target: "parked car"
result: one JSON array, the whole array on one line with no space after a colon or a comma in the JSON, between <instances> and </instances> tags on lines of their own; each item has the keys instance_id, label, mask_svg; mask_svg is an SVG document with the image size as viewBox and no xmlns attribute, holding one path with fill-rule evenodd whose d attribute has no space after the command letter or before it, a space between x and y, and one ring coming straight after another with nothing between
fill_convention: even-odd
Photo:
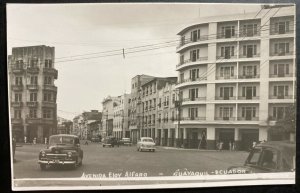
<instances>
[{"instance_id":1,"label":"parked car","mask_svg":"<svg viewBox=\"0 0 300 193\"><path fill-rule=\"evenodd\" d=\"M105 137L102 143L103 148L104 147L108 147L106 146L110 147L114 147L115 145L118 146L119 146L119 144L116 138L112 136L108 136L106 137Z\"/></svg>"},{"instance_id":2,"label":"parked car","mask_svg":"<svg viewBox=\"0 0 300 193\"><path fill-rule=\"evenodd\" d=\"M148 137L143 137L138 141L137 146L137 151L142 151L146 150L148 151L152 151L154 152L156 148L155 149L155 144L152 138Z\"/></svg>"},{"instance_id":3,"label":"parked car","mask_svg":"<svg viewBox=\"0 0 300 193\"><path fill-rule=\"evenodd\" d=\"M119 145L124 145L131 146L132 144L131 140L129 139L131 138L122 138L119 143L121 144Z\"/></svg>"},{"instance_id":4,"label":"parked car","mask_svg":"<svg viewBox=\"0 0 300 193\"><path fill-rule=\"evenodd\" d=\"M295 143L291 142L283 141L271 141L269 142L265 142L257 145L250 151L249 155L246 160L244 166L233 166L227 169L230 170L242 170L246 173L257 173L280 172L288 172L295 171L295 161L296 147Z\"/></svg>"},{"instance_id":5,"label":"parked car","mask_svg":"<svg viewBox=\"0 0 300 193\"><path fill-rule=\"evenodd\" d=\"M101 141L99 137L92 137L91 140L91 142L101 142Z\"/></svg>"},{"instance_id":6,"label":"parked car","mask_svg":"<svg viewBox=\"0 0 300 193\"><path fill-rule=\"evenodd\" d=\"M80 142L79 137L75 135L60 134L58 135L54 135L50 136L48 145L47 145L46 149L44 149L40 150L38 163L40 164L40 169L44 170L48 167L46 166L55 165L69 165L73 167L81 166L82 164L83 156L83 152L81 148L80 147Z\"/></svg>"}]
</instances>

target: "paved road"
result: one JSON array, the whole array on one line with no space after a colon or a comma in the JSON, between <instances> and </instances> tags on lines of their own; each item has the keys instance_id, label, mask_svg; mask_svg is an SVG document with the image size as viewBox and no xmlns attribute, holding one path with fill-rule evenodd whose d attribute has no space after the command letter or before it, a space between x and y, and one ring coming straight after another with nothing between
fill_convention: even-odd
<instances>
[{"instance_id":1,"label":"paved road","mask_svg":"<svg viewBox=\"0 0 300 193\"><path fill-rule=\"evenodd\" d=\"M132 174L132 172L146 174L148 176L172 176L176 170L184 171L185 168L190 171L197 172L206 172L210 173L216 170L226 170L229 166L236 165L242 165L248 154L245 152L234 152L224 151L220 152L214 151L189 150L181 149L169 149L158 147L156 152L137 152L135 146L131 147L126 147L122 146L118 148L104 148L99 144L91 143L88 145L83 145L81 146L84 152L83 164L81 167L74 169L64 167L54 168L50 168L46 171L41 171L37 162L38 154L39 150L45 145L24 145L16 149L16 161L13 166L15 179L26 178L69 178L80 177L83 175L94 174L105 175L105 177L110 177L110 175L121 175L123 177L127 174Z\"/></svg>"}]
</instances>

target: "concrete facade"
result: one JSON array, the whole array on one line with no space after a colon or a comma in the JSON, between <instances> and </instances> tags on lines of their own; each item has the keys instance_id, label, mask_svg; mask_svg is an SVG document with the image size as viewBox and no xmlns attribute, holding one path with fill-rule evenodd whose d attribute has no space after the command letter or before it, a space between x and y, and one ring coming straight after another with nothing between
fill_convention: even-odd
<instances>
[{"instance_id":1,"label":"concrete facade","mask_svg":"<svg viewBox=\"0 0 300 193\"><path fill-rule=\"evenodd\" d=\"M203 19L196 24L188 26L178 33L181 41L177 49L179 56L179 63L176 67L178 74L178 83L176 87L182 94L182 114L180 128L176 131L183 136L184 146L194 148L215 149L218 142L223 142L223 148L227 150L233 141L238 149L248 149L254 141L273 140L277 137L268 131L273 122L285 117L285 108L295 102L296 65L295 56L295 7L284 7L271 9L263 9L260 14L254 13L208 18Z\"/></svg>"},{"instance_id":2,"label":"concrete facade","mask_svg":"<svg viewBox=\"0 0 300 193\"><path fill-rule=\"evenodd\" d=\"M117 139L121 139L124 137L130 137L130 134L128 124L128 113L129 107L128 109L130 96L129 94L123 94L125 95L118 96L118 102L117 100L114 107L113 105L113 137L114 135Z\"/></svg>"},{"instance_id":3,"label":"concrete facade","mask_svg":"<svg viewBox=\"0 0 300 193\"><path fill-rule=\"evenodd\" d=\"M58 72L55 68L55 49L56 48L42 45L41 46L19 47L12 48L12 55L8 56L9 89L10 108L11 118L11 125L12 133L18 142L24 142L26 137L26 141L31 143L36 138L37 143L44 143L44 139L57 132L57 103L56 105L57 88L54 83L58 76Z\"/></svg>"}]
</instances>

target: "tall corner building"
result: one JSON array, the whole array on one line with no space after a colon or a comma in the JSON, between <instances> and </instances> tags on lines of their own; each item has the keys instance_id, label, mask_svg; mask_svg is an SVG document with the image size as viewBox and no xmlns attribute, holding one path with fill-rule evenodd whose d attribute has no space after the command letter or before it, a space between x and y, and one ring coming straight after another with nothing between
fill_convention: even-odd
<instances>
[{"instance_id":1,"label":"tall corner building","mask_svg":"<svg viewBox=\"0 0 300 193\"><path fill-rule=\"evenodd\" d=\"M287 108L295 102L296 85L295 20L295 6L263 9L259 12L206 18L181 30L178 34L181 40L177 50L179 57L179 63L176 67L179 79L176 88L180 90L181 96L181 119L179 132L176 137L183 140L185 144L199 144L209 149L215 149L218 142L223 142L223 148L228 150L230 142L234 142L239 149L247 149L254 141L273 140L278 140L281 136L275 133L270 132L270 127L277 120L284 118Z\"/></svg>"},{"instance_id":2,"label":"tall corner building","mask_svg":"<svg viewBox=\"0 0 300 193\"><path fill-rule=\"evenodd\" d=\"M58 72L55 68L54 64L55 58L55 49L56 48L42 45L41 46L15 47L12 50L12 55L8 56L9 89L11 124L12 133L18 142L24 142L26 136L26 141L31 143L35 137L38 143L44 143L45 138L49 138L49 136L56 133L57 127L57 105L56 101L57 93L57 88L54 83L58 76Z\"/></svg>"}]
</instances>

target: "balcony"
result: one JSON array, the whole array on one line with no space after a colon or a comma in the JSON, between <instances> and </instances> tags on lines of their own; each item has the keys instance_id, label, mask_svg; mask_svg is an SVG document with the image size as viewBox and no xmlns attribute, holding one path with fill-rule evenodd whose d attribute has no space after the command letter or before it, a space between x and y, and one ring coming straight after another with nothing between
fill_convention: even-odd
<instances>
[{"instance_id":1,"label":"balcony","mask_svg":"<svg viewBox=\"0 0 300 193\"><path fill-rule=\"evenodd\" d=\"M237 34L233 35L227 35L227 36L224 34L218 34L217 37L217 39L224 39L237 38Z\"/></svg>"},{"instance_id":2,"label":"balcony","mask_svg":"<svg viewBox=\"0 0 300 193\"><path fill-rule=\"evenodd\" d=\"M19 108L23 106L23 102L11 102L11 107L18 107Z\"/></svg>"},{"instance_id":3,"label":"balcony","mask_svg":"<svg viewBox=\"0 0 300 193\"><path fill-rule=\"evenodd\" d=\"M54 120L52 119L35 118L26 118L26 120L25 120L27 124L45 124L50 125L54 124Z\"/></svg>"},{"instance_id":4,"label":"balcony","mask_svg":"<svg viewBox=\"0 0 300 193\"><path fill-rule=\"evenodd\" d=\"M238 75L238 78L241 79L251 79L260 78L260 75L258 74L254 75Z\"/></svg>"},{"instance_id":5,"label":"balcony","mask_svg":"<svg viewBox=\"0 0 300 193\"><path fill-rule=\"evenodd\" d=\"M44 85L43 89L46 90L57 92L57 87L53 85L49 85L45 84Z\"/></svg>"},{"instance_id":6,"label":"balcony","mask_svg":"<svg viewBox=\"0 0 300 193\"><path fill-rule=\"evenodd\" d=\"M13 91L23 91L23 85L12 85L11 87Z\"/></svg>"},{"instance_id":7,"label":"balcony","mask_svg":"<svg viewBox=\"0 0 300 193\"><path fill-rule=\"evenodd\" d=\"M175 66L178 67L179 67L185 64L194 62L207 61L208 59L208 57L206 56L204 57L199 57L199 58L194 60L190 59L189 59L182 61L177 65Z\"/></svg>"},{"instance_id":8,"label":"balcony","mask_svg":"<svg viewBox=\"0 0 300 193\"><path fill-rule=\"evenodd\" d=\"M236 121L236 117L215 117L215 120L219 120L232 121Z\"/></svg>"},{"instance_id":9,"label":"balcony","mask_svg":"<svg viewBox=\"0 0 300 193\"><path fill-rule=\"evenodd\" d=\"M205 101L206 99L206 97L198 97L196 98L183 98L183 102L194 101Z\"/></svg>"},{"instance_id":10,"label":"balcony","mask_svg":"<svg viewBox=\"0 0 300 193\"><path fill-rule=\"evenodd\" d=\"M234 76L216 76L216 80L226 80L233 79L237 79L237 75L232 75Z\"/></svg>"},{"instance_id":11,"label":"balcony","mask_svg":"<svg viewBox=\"0 0 300 193\"><path fill-rule=\"evenodd\" d=\"M293 34L294 32L294 30L287 30L289 31L285 30L276 30L278 31L274 30L271 29L270 31L270 35L280 35L289 34Z\"/></svg>"},{"instance_id":12,"label":"balcony","mask_svg":"<svg viewBox=\"0 0 300 193\"><path fill-rule=\"evenodd\" d=\"M293 95L289 95L281 96L283 95L277 96L271 95L270 94L269 99L293 99Z\"/></svg>"},{"instance_id":13,"label":"balcony","mask_svg":"<svg viewBox=\"0 0 300 193\"><path fill-rule=\"evenodd\" d=\"M38 107L38 102L36 101L29 101L31 102L27 102L26 105L29 107Z\"/></svg>"},{"instance_id":14,"label":"balcony","mask_svg":"<svg viewBox=\"0 0 300 193\"><path fill-rule=\"evenodd\" d=\"M192 82L203 81L207 80L207 77L205 76L202 77L189 79L180 80L178 83L179 84L188 82Z\"/></svg>"},{"instance_id":15,"label":"balcony","mask_svg":"<svg viewBox=\"0 0 300 193\"><path fill-rule=\"evenodd\" d=\"M39 85L37 84L29 84L28 86L27 84L27 89L30 90L38 90L39 89Z\"/></svg>"},{"instance_id":16,"label":"balcony","mask_svg":"<svg viewBox=\"0 0 300 193\"><path fill-rule=\"evenodd\" d=\"M215 96L215 100L236 100L236 96L228 97Z\"/></svg>"},{"instance_id":17,"label":"balcony","mask_svg":"<svg viewBox=\"0 0 300 193\"><path fill-rule=\"evenodd\" d=\"M13 73L18 74L22 74L24 72L24 68L22 67L13 67L12 70Z\"/></svg>"},{"instance_id":18,"label":"balcony","mask_svg":"<svg viewBox=\"0 0 300 193\"><path fill-rule=\"evenodd\" d=\"M259 100L259 96L238 96L238 100Z\"/></svg>"},{"instance_id":19,"label":"balcony","mask_svg":"<svg viewBox=\"0 0 300 193\"><path fill-rule=\"evenodd\" d=\"M280 78L289 77L293 77L293 73L286 74L282 73L283 74L269 74L269 77L272 78Z\"/></svg>"},{"instance_id":20,"label":"balcony","mask_svg":"<svg viewBox=\"0 0 300 193\"><path fill-rule=\"evenodd\" d=\"M177 50L178 49L183 46L190 43L198 42L205 41L209 39L209 35L204 35L200 36L200 38L195 40L189 40L191 39L187 40L181 41L179 45L177 46Z\"/></svg>"},{"instance_id":21,"label":"balcony","mask_svg":"<svg viewBox=\"0 0 300 193\"><path fill-rule=\"evenodd\" d=\"M43 101L42 103L42 107L53 108L57 107L56 106L56 103L55 102Z\"/></svg>"},{"instance_id":22,"label":"balcony","mask_svg":"<svg viewBox=\"0 0 300 193\"><path fill-rule=\"evenodd\" d=\"M28 73L35 74L39 73L39 67L28 67L27 70Z\"/></svg>"},{"instance_id":23,"label":"balcony","mask_svg":"<svg viewBox=\"0 0 300 193\"><path fill-rule=\"evenodd\" d=\"M43 73L46 74L53 75L56 80L58 76L58 71L56 69L52 68L43 68Z\"/></svg>"},{"instance_id":24,"label":"balcony","mask_svg":"<svg viewBox=\"0 0 300 193\"><path fill-rule=\"evenodd\" d=\"M255 54L243 55L244 54L239 55L239 58L259 58L260 57L260 53Z\"/></svg>"},{"instance_id":25,"label":"balcony","mask_svg":"<svg viewBox=\"0 0 300 193\"><path fill-rule=\"evenodd\" d=\"M23 123L23 119L21 118L12 118L11 121L12 124L22 124Z\"/></svg>"},{"instance_id":26,"label":"balcony","mask_svg":"<svg viewBox=\"0 0 300 193\"><path fill-rule=\"evenodd\" d=\"M270 56L289 56L293 55L293 51L289 51L291 52L276 52L278 53L272 52L271 51Z\"/></svg>"},{"instance_id":27,"label":"balcony","mask_svg":"<svg viewBox=\"0 0 300 193\"><path fill-rule=\"evenodd\" d=\"M232 55L234 56L217 56L216 59L219 60L232 59L237 59L237 55ZM215 62L219 62L221 61L217 61Z\"/></svg>"},{"instance_id":28,"label":"balcony","mask_svg":"<svg viewBox=\"0 0 300 193\"><path fill-rule=\"evenodd\" d=\"M259 117L238 117L237 120L240 121L258 121L259 119Z\"/></svg>"},{"instance_id":29,"label":"balcony","mask_svg":"<svg viewBox=\"0 0 300 193\"><path fill-rule=\"evenodd\" d=\"M207 117L182 117L181 120L186 121L193 121L193 120L197 121L202 120L202 121L207 119L205 118Z\"/></svg>"}]
</instances>

